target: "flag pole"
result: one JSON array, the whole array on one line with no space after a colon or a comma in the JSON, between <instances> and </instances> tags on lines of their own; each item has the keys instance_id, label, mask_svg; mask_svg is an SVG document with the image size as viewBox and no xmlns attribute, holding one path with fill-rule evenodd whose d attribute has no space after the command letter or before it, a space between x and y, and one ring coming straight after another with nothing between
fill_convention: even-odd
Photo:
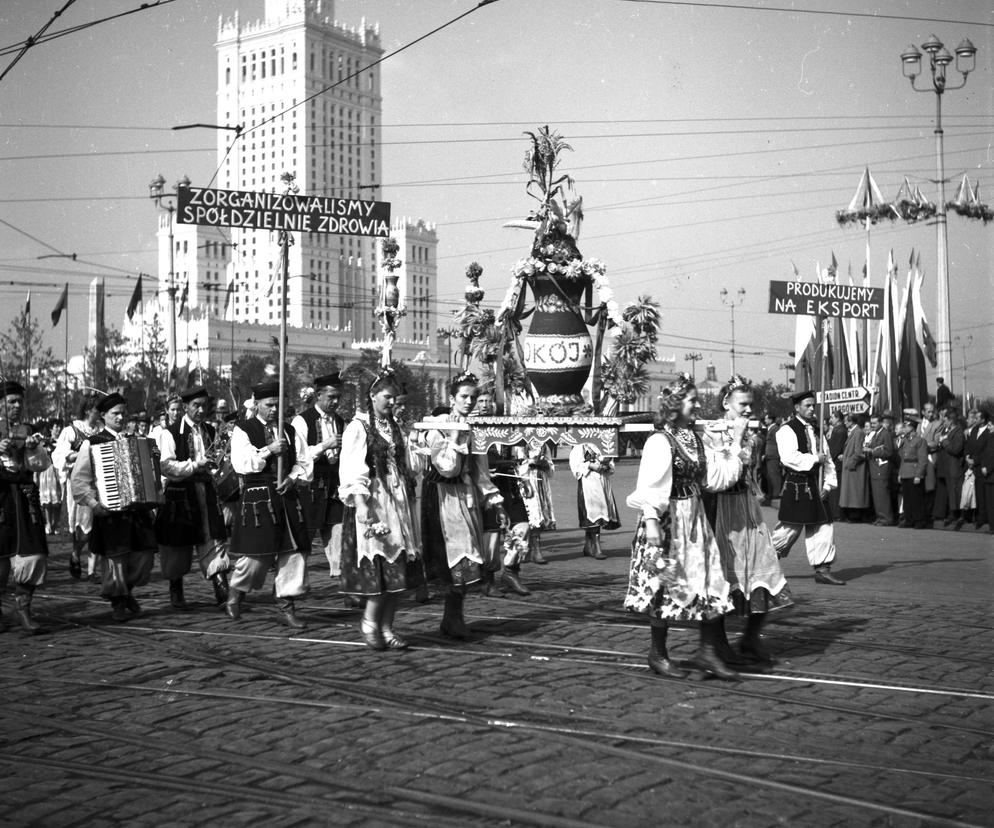
<instances>
[{"instance_id":1,"label":"flag pole","mask_svg":"<svg viewBox=\"0 0 994 828\"><path fill-rule=\"evenodd\" d=\"M68 358L69 342L68 319L68 314L66 314L65 330L64 335L64 375L63 379L64 383L63 404L63 417L68 425L71 421L68 409Z\"/></svg>"},{"instance_id":2,"label":"flag pole","mask_svg":"<svg viewBox=\"0 0 994 828\"><path fill-rule=\"evenodd\" d=\"M283 231L280 238L281 250L281 285L280 308L279 376L278 406L278 439L284 439L285 416L286 372L287 312L287 298L290 236L289 231ZM277 464L277 485L281 485L283 481L284 469L284 456L282 452L278 457Z\"/></svg>"}]
</instances>

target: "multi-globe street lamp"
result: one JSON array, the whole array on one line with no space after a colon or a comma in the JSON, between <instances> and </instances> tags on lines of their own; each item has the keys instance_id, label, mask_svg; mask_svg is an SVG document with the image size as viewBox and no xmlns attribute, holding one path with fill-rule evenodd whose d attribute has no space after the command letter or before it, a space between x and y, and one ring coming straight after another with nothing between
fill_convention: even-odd
<instances>
[{"instance_id":1,"label":"multi-globe street lamp","mask_svg":"<svg viewBox=\"0 0 994 828\"><path fill-rule=\"evenodd\" d=\"M950 376L952 372L952 351L948 268L947 223L943 146L942 109L942 95L947 91L961 88L966 85L968 74L975 69L976 47L965 37L955 49L956 68L963 80L956 86L948 86L946 78L946 69L955 59L935 35L931 35L920 47L928 54L931 86L926 85L922 88L916 87L916 79L922 72L922 53L912 44L901 55L904 76L908 77L915 92L934 92L936 97L935 141L938 194L936 219L937 235L937 287L938 291L936 344L939 376Z\"/></svg>"},{"instance_id":2,"label":"multi-globe street lamp","mask_svg":"<svg viewBox=\"0 0 994 828\"><path fill-rule=\"evenodd\" d=\"M167 294L169 298L170 332L169 355L169 373L170 381L175 380L177 363L177 327L175 265L174 223L177 193L165 193L165 178L160 174L149 183L149 195L159 209L165 211L168 215L169 268ZM182 187L190 187L190 179L185 176L172 187L175 191Z\"/></svg>"}]
</instances>

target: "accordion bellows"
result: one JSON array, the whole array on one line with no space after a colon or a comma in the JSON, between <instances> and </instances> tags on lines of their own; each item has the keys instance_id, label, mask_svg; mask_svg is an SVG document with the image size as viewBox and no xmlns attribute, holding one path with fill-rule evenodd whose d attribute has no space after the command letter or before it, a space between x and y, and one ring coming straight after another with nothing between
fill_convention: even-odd
<instances>
[{"instance_id":1,"label":"accordion bellows","mask_svg":"<svg viewBox=\"0 0 994 828\"><path fill-rule=\"evenodd\" d=\"M98 497L101 504L111 511L117 511L133 508L151 508L163 503L163 495L158 457L153 440L132 435L113 441L91 446L93 468Z\"/></svg>"}]
</instances>

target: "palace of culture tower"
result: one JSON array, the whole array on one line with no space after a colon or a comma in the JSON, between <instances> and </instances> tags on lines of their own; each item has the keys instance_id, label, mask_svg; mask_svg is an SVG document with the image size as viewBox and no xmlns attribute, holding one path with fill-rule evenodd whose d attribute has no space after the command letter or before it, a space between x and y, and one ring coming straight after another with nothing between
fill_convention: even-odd
<instances>
[{"instance_id":1,"label":"palace of culture tower","mask_svg":"<svg viewBox=\"0 0 994 828\"><path fill-rule=\"evenodd\" d=\"M236 190L283 192L282 173L294 172L300 193L382 201L383 164L381 151L382 95L379 67L366 68L382 56L378 25L347 26L334 19L333 0L265 0L265 18L251 23L235 17L219 21L217 52L217 122L222 125L241 125L245 132L229 149L234 133L218 131L218 173L213 187ZM272 332L265 329L279 324L278 234L269 231L174 225L172 261L178 304L186 308L177 323L178 364L226 366L240 353L269 351ZM373 315L379 241L372 238L296 232L289 256L288 321L291 351L330 354L345 362L357 356L351 344L376 338ZM434 225L400 218L395 204L391 232L401 245L400 286L408 311L399 328L398 358L411 358L430 344L437 291L436 236ZM170 274L169 214L161 214L159 229L159 296L165 296Z\"/></svg>"}]
</instances>

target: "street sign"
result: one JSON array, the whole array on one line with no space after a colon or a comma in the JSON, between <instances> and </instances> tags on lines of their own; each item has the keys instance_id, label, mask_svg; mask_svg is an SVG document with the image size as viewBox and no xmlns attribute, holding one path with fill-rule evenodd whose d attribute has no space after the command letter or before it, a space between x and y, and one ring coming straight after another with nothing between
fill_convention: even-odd
<instances>
[{"instance_id":1,"label":"street sign","mask_svg":"<svg viewBox=\"0 0 994 828\"><path fill-rule=\"evenodd\" d=\"M390 203L322 196L213 189L181 186L178 190L176 219L177 223L278 231L323 233L359 236L390 237Z\"/></svg>"},{"instance_id":2,"label":"street sign","mask_svg":"<svg viewBox=\"0 0 994 828\"><path fill-rule=\"evenodd\" d=\"M859 386L855 387L838 389L830 389L823 392L817 392L816 397L816 401L820 403L824 401L827 404L860 401L858 400L869 400L871 396L871 390L866 387Z\"/></svg>"},{"instance_id":3,"label":"street sign","mask_svg":"<svg viewBox=\"0 0 994 828\"><path fill-rule=\"evenodd\" d=\"M827 404L828 414L839 413L844 415L850 413L864 414L870 411L870 404L868 400L861 400L857 401L851 401L831 403Z\"/></svg>"},{"instance_id":4,"label":"street sign","mask_svg":"<svg viewBox=\"0 0 994 828\"><path fill-rule=\"evenodd\" d=\"M884 315L884 289L831 283L794 281L770 281L769 313L816 316L830 318L882 319Z\"/></svg>"}]
</instances>

